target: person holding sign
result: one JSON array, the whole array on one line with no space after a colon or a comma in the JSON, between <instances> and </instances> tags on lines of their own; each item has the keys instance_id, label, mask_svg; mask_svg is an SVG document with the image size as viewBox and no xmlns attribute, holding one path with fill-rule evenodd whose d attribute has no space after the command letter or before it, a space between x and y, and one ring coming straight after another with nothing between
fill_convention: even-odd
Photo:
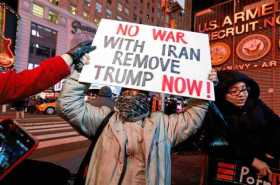
<instances>
[{"instance_id":1,"label":"person holding sign","mask_svg":"<svg viewBox=\"0 0 280 185\"><path fill-rule=\"evenodd\" d=\"M167 115L161 112L150 112L147 96L138 90L127 89L116 99L115 111L102 132L94 148L88 170L86 184L89 185L116 185L120 184L125 185L137 185L141 184L158 185L171 185L171 148L181 142L187 139L200 127L208 108L209 101L193 99L183 113ZM111 112L110 108L105 106L97 107L85 102L84 97L89 86L84 83L78 83L79 74L76 70L66 81L57 102L58 112L76 129L86 137L91 138L94 136L102 121ZM218 79L214 70L209 77L211 81Z\"/></svg>"},{"instance_id":2,"label":"person holding sign","mask_svg":"<svg viewBox=\"0 0 280 185\"><path fill-rule=\"evenodd\" d=\"M272 176L271 167L270 166L272 159L279 159L280 149L280 142L279 138L280 130L280 117L276 114L259 99L260 91L258 84L255 81L244 74L236 71L220 71L218 75L219 82L216 88L216 99L215 103L219 109L223 116L224 121L212 111L207 114L205 122L209 143L213 142L216 138L220 137L227 141L226 146L217 150L210 150L210 159L230 159L237 160L243 164L254 167L257 171L258 177L263 177L267 176L271 183ZM214 172L210 170L210 174Z\"/></svg>"}]
</instances>

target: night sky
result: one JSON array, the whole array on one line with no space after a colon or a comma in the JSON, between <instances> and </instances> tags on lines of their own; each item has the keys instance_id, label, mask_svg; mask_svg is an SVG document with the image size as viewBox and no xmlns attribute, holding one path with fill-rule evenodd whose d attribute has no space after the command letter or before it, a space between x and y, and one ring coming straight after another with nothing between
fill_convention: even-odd
<instances>
[{"instance_id":1,"label":"night sky","mask_svg":"<svg viewBox=\"0 0 280 185\"><path fill-rule=\"evenodd\" d=\"M0 2L4 2L5 3L9 6L15 10L17 10L17 6L18 2L17 4L18 0L0 0Z\"/></svg>"}]
</instances>

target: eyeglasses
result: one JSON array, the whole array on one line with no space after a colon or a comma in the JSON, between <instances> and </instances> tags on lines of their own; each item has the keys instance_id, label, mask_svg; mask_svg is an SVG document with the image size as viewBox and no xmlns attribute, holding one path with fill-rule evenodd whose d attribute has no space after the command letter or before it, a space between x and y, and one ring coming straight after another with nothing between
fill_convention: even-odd
<instances>
[{"instance_id":1,"label":"eyeglasses","mask_svg":"<svg viewBox=\"0 0 280 185\"><path fill-rule=\"evenodd\" d=\"M239 89L229 90L228 93L229 94L232 96L237 96L241 94L242 93L248 93L248 90L250 90L246 87L243 88L238 90Z\"/></svg>"}]
</instances>

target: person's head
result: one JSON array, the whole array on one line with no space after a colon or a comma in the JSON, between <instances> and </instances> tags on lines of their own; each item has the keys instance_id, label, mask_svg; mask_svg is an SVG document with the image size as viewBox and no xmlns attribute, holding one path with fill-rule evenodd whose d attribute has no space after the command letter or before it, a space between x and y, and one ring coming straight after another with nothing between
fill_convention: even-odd
<instances>
[{"instance_id":1,"label":"person's head","mask_svg":"<svg viewBox=\"0 0 280 185\"><path fill-rule=\"evenodd\" d=\"M227 71L220 71L218 72L218 76L219 82L215 89L216 101L219 103L226 102L224 101L228 102L237 107L241 107L245 106L248 101L248 99L255 100L259 98L260 91L259 88L258 84L252 79L243 73L236 71L231 71L225 70Z\"/></svg>"},{"instance_id":2,"label":"person's head","mask_svg":"<svg viewBox=\"0 0 280 185\"><path fill-rule=\"evenodd\" d=\"M98 93L99 96L106 97L112 97L112 92L111 88L107 86L103 86L102 89L101 87Z\"/></svg>"},{"instance_id":3,"label":"person's head","mask_svg":"<svg viewBox=\"0 0 280 185\"><path fill-rule=\"evenodd\" d=\"M231 86L229 88L226 94L225 95L225 100L238 107L243 107L245 105L248 98L249 93L249 89L246 84L245 82L239 81L241 82L237 82Z\"/></svg>"},{"instance_id":4,"label":"person's head","mask_svg":"<svg viewBox=\"0 0 280 185\"><path fill-rule=\"evenodd\" d=\"M142 119L149 115L150 110L149 109L149 104L147 96L147 93L143 91L134 89L123 88L121 91L121 95L116 99L115 108L117 112L119 112L122 117L124 121L137 121Z\"/></svg>"}]
</instances>

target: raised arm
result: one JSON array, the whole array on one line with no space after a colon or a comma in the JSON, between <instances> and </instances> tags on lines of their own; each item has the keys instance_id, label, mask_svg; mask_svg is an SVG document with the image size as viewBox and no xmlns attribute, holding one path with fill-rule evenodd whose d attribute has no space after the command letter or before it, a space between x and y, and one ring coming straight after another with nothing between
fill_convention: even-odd
<instances>
[{"instance_id":1,"label":"raised arm","mask_svg":"<svg viewBox=\"0 0 280 185\"><path fill-rule=\"evenodd\" d=\"M172 146L174 146L187 139L193 134L196 132L199 127L201 127L203 121L205 117L208 110L209 102L204 100L190 99L190 100L187 107L186 107L184 112L179 114L174 114L168 115L170 116L165 115L164 123L165 123L166 130L170 139ZM214 84L218 84L218 79L216 71L212 69L209 75L209 80L211 80Z\"/></svg>"},{"instance_id":2,"label":"raised arm","mask_svg":"<svg viewBox=\"0 0 280 185\"><path fill-rule=\"evenodd\" d=\"M70 73L70 67L68 67L72 64L72 60L70 55L65 54L63 55L48 59L43 62L37 67L31 70L26 70L19 73L13 72L14 71L0 73L0 104L8 103L9 102L24 98L42 91L49 87L54 85L59 81L65 77Z\"/></svg>"},{"instance_id":3,"label":"raised arm","mask_svg":"<svg viewBox=\"0 0 280 185\"><path fill-rule=\"evenodd\" d=\"M186 108L184 112L177 114L165 115L164 118L165 127L172 146L175 146L189 138L192 134L194 134L201 125L208 110L209 103L208 101L200 100L196 100L192 99Z\"/></svg>"},{"instance_id":4,"label":"raised arm","mask_svg":"<svg viewBox=\"0 0 280 185\"><path fill-rule=\"evenodd\" d=\"M79 84L78 79L79 74L76 70L65 82L63 88L57 101L57 105L58 111L62 117L70 123L74 128L87 137L92 137L101 123L104 118L111 112L110 108L104 106L100 108L94 106L90 104L85 102L85 93L90 85L86 84L80 83Z\"/></svg>"}]
</instances>

